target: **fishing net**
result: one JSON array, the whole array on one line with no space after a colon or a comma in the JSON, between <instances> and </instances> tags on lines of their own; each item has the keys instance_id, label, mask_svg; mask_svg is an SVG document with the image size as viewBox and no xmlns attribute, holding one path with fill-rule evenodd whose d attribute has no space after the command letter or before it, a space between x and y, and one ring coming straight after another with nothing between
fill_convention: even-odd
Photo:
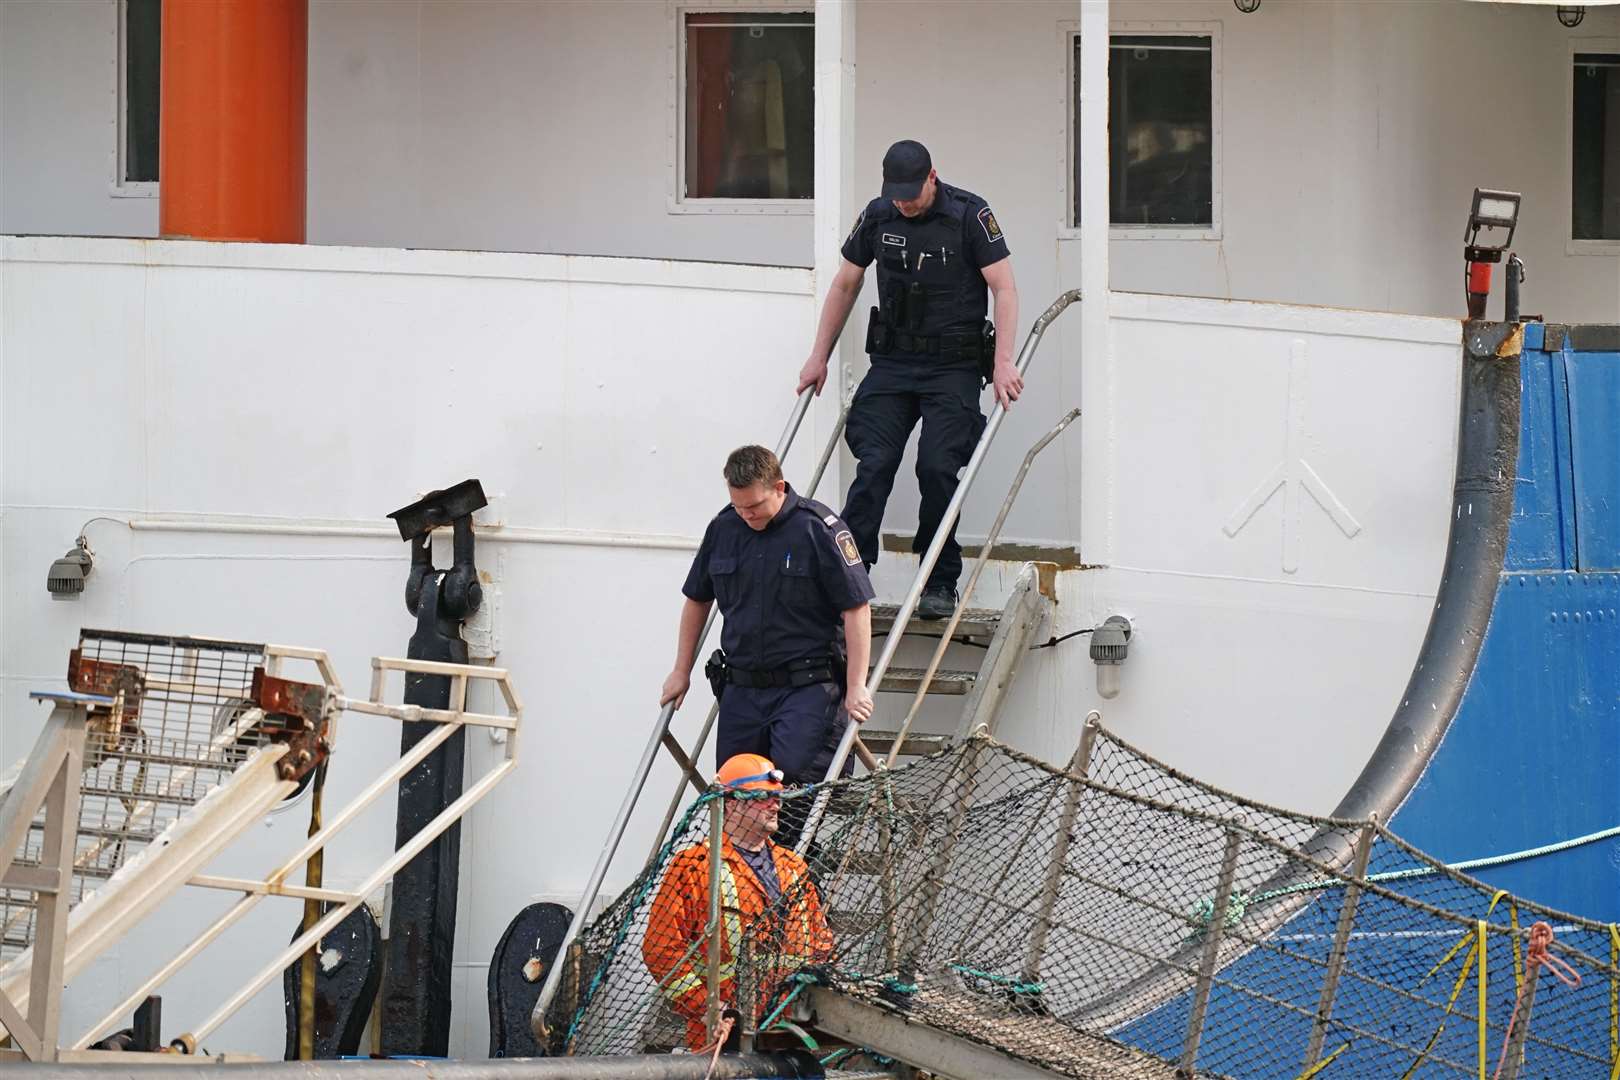
<instances>
[{"instance_id":1,"label":"fishing net","mask_svg":"<svg viewBox=\"0 0 1620 1080\"><path fill-rule=\"evenodd\" d=\"M1229 795L1171 769L1097 728L1065 771L980 735L906 767L787 795L784 818L825 796L828 809L801 875L790 863L779 900L767 904L728 845L718 923L710 919L708 839L717 808L729 817L756 795L712 792L693 802L654 861L579 938L550 1018L557 1053L612 1054L698 1047L728 1008L743 1035L789 1030L832 1056L840 1052L803 1008L814 994L831 993L951 1039L967 1040L1063 1076L1170 1077L1182 1063L1205 1077L1608 1077L1620 1056L1620 936L1611 928L1500 893L1427 857L1374 822L1333 820L1291 813Z\"/></svg>"}]
</instances>

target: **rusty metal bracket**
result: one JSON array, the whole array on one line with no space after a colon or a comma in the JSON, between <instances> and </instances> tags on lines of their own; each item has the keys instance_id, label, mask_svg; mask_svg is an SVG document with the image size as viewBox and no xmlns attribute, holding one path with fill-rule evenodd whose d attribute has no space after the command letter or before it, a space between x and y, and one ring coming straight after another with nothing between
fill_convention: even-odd
<instances>
[{"instance_id":1,"label":"rusty metal bracket","mask_svg":"<svg viewBox=\"0 0 1620 1080\"><path fill-rule=\"evenodd\" d=\"M279 778L285 780L300 781L326 760L329 753L328 721L337 704L332 691L324 685L298 682L267 674L262 666L254 670L251 687L251 699L266 715L256 730L269 741L287 745L289 750L277 764Z\"/></svg>"}]
</instances>

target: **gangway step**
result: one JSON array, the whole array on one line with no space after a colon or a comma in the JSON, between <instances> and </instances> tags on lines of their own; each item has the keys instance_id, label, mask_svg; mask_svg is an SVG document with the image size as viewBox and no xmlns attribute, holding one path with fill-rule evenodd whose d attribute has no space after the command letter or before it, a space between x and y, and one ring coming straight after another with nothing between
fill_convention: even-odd
<instances>
[{"instance_id":1,"label":"gangway step","mask_svg":"<svg viewBox=\"0 0 1620 1080\"><path fill-rule=\"evenodd\" d=\"M996 1077L1000 1080L1057 1080L1060 1076L1088 1080L1178 1080L1176 1066L1137 1049L1073 1029L1056 1019L1007 1011L1004 1003L972 994L926 988L908 998L909 1007L902 1009L871 987L812 987L807 994L814 1029L852 1044L865 1046L947 1080L976 1080L981 1077ZM1198 1072L1200 1080L1214 1075Z\"/></svg>"},{"instance_id":2,"label":"gangway step","mask_svg":"<svg viewBox=\"0 0 1620 1080\"><path fill-rule=\"evenodd\" d=\"M901 746L900 755L920 756L932 754L944 749L952 743L952 739L949 735L912 733L907 735ZM861 740L873 754L887 754L894 744L896 732L890 731L871 730L863 727L860 733Z\"/></svg>"},{"instance_id":3,"label":"gangway step","mask_svg":"<svg viewBox=\"0 0 1620 1080\"><path fill-rule=\"evenodd\" d=\"M953 696L965 696L971 691L978 677L978 672L963 670L937 670L929 682L928 693ZM890 667L879 687L879 692L894 692L915 693L925 674L925 668L898 668Z\"/></svg>"},{"instance_id":4,"label":"gangway step","mask_svg":"<svg viewBox=\"0 0 1620 1080\"><path fill-rule=\"evenodd\" d=\"M1002 610L987 608L968 608L963 613L953 634L953 640L987 645L993 636L1002 616ZM882 635L891 631L899 608L897 603L873 603L870 608L873 635ZM913 615L905 629L906 636L939 638L949 620L922 620Z\"/></svg>"},{"instance_id":5,"label":"gangway step","mask_svg":"<svg viewBox=\"0 0 1620 1080\"><path fill-rule=\"evenodd\" d=\"M847 874L867 876L880 873L887 862L879 851L853 851L840 858L836 864L841 872Z\"/></svg>"},{"instance_id":6,"label":"gangway step","mask_svg":"<svg viewBox=\"0 0 1620 1080\"><path fill-rule=\"evenodd\" d=\"M870 933L883 925L883 916L881 912L860 912L837 909L827 911L828 927L836 934L864 935Z\"/></svg>"}]
</instances>

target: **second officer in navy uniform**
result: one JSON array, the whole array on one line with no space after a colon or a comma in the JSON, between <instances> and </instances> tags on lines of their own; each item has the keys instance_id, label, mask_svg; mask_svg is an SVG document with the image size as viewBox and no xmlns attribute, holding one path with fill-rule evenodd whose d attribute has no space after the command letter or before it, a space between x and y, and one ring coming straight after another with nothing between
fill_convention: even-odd
<instances>
[{"instance_id":1,"label":"second officer in navy uniform","mask_svg":"<svg viewBox=\"0 0 1620 1080\"><path fill-rule=\"evenodd\" d=\"M878 560L880 523L906 443L919 418L922 424L916 465L921 497L913 552L926 552L986 422L978 406L982 383L993 384L996 400L1006 408L1023 390L1011 349L1018 305L1006 238L989 206L978 196L939 180L926 147L907 139L892 145L884 157L882 194L863 209L842 249L843 262L829 289L810 356L799 373L798 391L813 386L819 395L827 376L829 355L859 295L867 265L877 262L878 304L872 308L865 341L872 365L853 398L845 438L859 465L842 513L868 568ZM957 603L956 584L963 564L953 527L916 611L924 619L948 618ZM994 297L994 322L987 321L986 287Z\"/></svg>"},{"instance_id":2,"label":"second officer in navy uniform","mask_svg":"<svg viewBox=\"0 0 1620 1080\"><path fill-rule=\"evenodd\" d=\"M709 523L686 580L675 665L662 687L660 703L680 705L688 689L699 637L712 602L720 604L724 671L710 678L721 681L716 760L723 762L742 752L770 758L790 782L813 783L823 779L842 736L846 715L861 723L870 717L873 701L865 686L871 642L870 602L874 593L851 532L834 512L788 487L775 454L760 445L734 450L723 467L731 502Z\"/></svg>"}]
</instances>

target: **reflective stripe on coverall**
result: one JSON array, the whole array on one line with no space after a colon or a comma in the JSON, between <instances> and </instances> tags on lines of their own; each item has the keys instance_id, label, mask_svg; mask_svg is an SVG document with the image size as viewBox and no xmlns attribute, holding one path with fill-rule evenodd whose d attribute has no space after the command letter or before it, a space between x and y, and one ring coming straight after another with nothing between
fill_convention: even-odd
<instances>
[{"instance_id":1,"label":"reflective stripe on coverall","mask_svg":"<svg viewBox=\"0 0 1620 1080\"><path fill-rule=\"evenodd\" d=\"M768 902L763 886L730 842L724 840L721 878L722 947L720 960L721 1006L736 1006L736 965L745 925L751 927L757 961L771 956L771 968L756 971L755 982L760 999L753 1004L756 1013L773 987L798 967L829 957L833 944L814 885L808 882L805 862L790 850L773 844L771 848L783 898L767 918ZM651 909L643 947L644 962L679 1016L687 1021L687 1045L694 1050L706 1044L705 1012L707 1003L709 892L708 843L704 842L679 851L671 860Z\"/></svg>"}]
</instances>

